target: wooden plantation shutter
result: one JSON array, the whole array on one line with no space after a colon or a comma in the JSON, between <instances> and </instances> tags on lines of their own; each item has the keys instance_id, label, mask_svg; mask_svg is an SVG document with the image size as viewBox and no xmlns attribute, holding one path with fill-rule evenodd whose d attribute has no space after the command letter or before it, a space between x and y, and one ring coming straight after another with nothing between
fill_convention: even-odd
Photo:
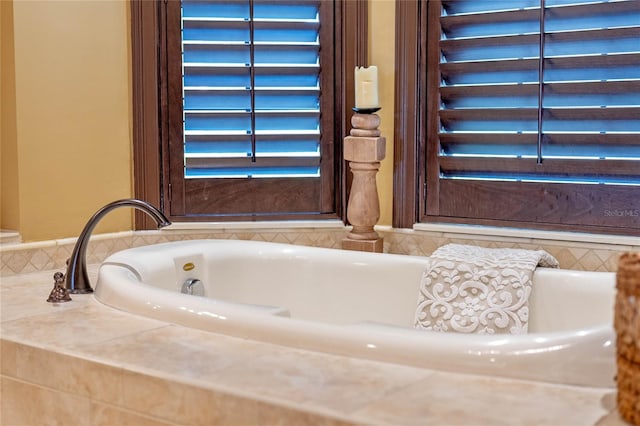
<instances>
[{"instance_id":1,"label":"wooden plantation shutter","mask_svg":"<svg viewBox=\"0 0 640 426\"><path fill-rule=\"evenodd\" d=\"M204 1L184 0L168 4L168 26L181 29L179 33L169 35L168 46L170 141L171 214L178 216L216 215L233 219L247 215L257 217L314 217L327 213L335 213L333 142L335 129L332 109L335 77L333 70L333 2L280 0L256 0ZM172 103L171 99L182 99L182 104Z\"/></svg>"},{"instance_id":2,"label":"wooden plantation shutter","mask_svg":"<svg viewBox=\"0 0 640 426\"><path fill-rule=\"evenodd\" d=\"M426 214L430 220L520 225L589 230L611 230L618 233L639 234L640 224L640 0L572 0L436 0L428 2L429 40L440 40L429 48L427 82L430 97L428 125Z\"/></svg>"}]
</instances>

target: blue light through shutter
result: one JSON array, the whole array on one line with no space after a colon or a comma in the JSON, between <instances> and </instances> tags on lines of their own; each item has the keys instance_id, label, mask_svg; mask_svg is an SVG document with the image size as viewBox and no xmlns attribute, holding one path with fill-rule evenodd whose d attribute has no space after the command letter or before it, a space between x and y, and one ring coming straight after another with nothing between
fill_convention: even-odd
<instances>
[{"instance_id":1,"label":"blue light through shutter","mask_svg":"<svg viewBox=\"0 0 640 426\"><path fill-rule=\"evenodd\" d=\"M441 13L440 68L439 152L440 176L445 179L463 179L640 185L640 0L443 0Z\"/></svg>"},{"instance_id":2,"label":"blue light through shutter","mask_svg":"<svg viewBox=\"0 0 640 426\"><path fill-rule=\"evenodd\" d=\"M320 177L320 147L319 26L318 1L192 1L182 0L183 89L185 178Z\"/></svg>"}]
</instances>

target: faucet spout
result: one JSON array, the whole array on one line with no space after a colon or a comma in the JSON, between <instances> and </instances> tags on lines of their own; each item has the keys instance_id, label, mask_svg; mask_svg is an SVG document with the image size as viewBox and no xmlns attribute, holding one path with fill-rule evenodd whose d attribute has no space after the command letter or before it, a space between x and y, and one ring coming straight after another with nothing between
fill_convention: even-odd
<instances>
[{"instance_id":1,"label":"faucet spout","mask_svg":"<svg viewBox=\"0 0 640 426\"><path fill-rule=\"evenodd\" d=\"M121 207L133 207L146 213L155 220L159 228L165 227L171 224L164 214L152 205L144 201L135 199L122 199L108 204L103 207L94 214L86 224L75 245L70 259L68 260L67 271L65 275L65 280L64 287L68 289L70 293L93 293L88 276L86 262L86 253L90 237L93 230L102 217L112 210Z\"/></svg>"}]
</instances>

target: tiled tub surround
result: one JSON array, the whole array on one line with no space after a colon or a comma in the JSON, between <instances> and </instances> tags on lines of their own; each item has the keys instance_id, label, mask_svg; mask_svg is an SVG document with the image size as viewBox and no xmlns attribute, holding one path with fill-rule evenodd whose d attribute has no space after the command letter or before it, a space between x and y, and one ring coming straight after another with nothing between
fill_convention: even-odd
<instances>
[{"instance_id":1,"label":"tiled tub surround","mask_svg":"<svg viewBox=\"0 0 640 426\"><path fill-rule=\"evenodd\" d=\"M73 295L73 301L58 306L44 302L51 288L53 270L3 277L0 288L1 306L1 424L11 426L54 424L77 425L197 425L310 424L333 425L361 424L505 425L519 424L542 425L624 425L615 409L615 389L576 387L442 372L304 351L189 329L124 313L102 305L90 295ZM94 281L98 265L91 265L90 276Z\"/></svg>"},{"instance_id":2,"label":"tiled tub surround","mask_svg":"<svg viewBox=\"0 0 640 426\"><path fill-rule=\"evenodd\" d=\"M455 226L438 230L415 230L380 227L375 228L384 239L384 252L389 253L428 256L437 248L448 243L472 244L487 247L518 248L547 251L559 260L561 268L596 271L615 271L619 253L626 251L640 251L640 239L625 237L612 239L616 243L608 243L606 237L596 237L592 243L585 237L572 239L571 234L554 233L551 238L548 233L533 233L529 236L487 235L465 231L466 227ZM289 222L280 224L270 224L268 229L264 223L234 225L220 224L213 226L209 224L176 225L160 231L132 231L109 234L99 234L92 236L88 251L88 263L100 263L108 256L120 250L145 245L189 239L200 239L207 238L252 240L287 243L316 247L339 248L350 229L339 222L327 222L322 225L317 222L293 224ZM70 257L76 238L58 240L30 243L0 245L0 276L6 276L52 269L63 269L66 261Z\"/></svg>"},{"instance_id":3,"label":"tiled tub surround","mask_svg":"<svg viewBox=\"0 0 640 426\"><path fill-rule=\"evenodd\" d=\"M1 321L1 425L58 424L81 425L306 424L400 424L475 425L525 424L623 425L615 411L615 389L576 387L449 373L305 351L193 330L116 311L95 301L92 295L73 295L74 301L57 306L44 302L53 284L53 271L62 270L76 240L70 239L39 243L5 244L0 248L2 279L0 283ZM426 256L443 243L456 242L486 246L545 249L559 259L563 268L614 271L620 251L640 250L639 245L510 237L492 237L443 231L377 229L385 239L385 252ZM338 248L349 229L339 225L264 228L257 225L245 228L232 228L130 232L93 236L87 260L92 264L92 281L101 261L114 252L130 247L187 239L213 238L258 240Z\"/></svg>"}]
</instances>

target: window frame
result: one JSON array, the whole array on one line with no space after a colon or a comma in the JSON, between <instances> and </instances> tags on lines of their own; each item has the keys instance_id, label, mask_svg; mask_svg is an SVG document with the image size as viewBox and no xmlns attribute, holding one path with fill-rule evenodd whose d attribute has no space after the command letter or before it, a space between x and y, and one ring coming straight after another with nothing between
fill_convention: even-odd
<instances>
[{"instance_id":1,"label":"window frame","mask_svg":"<svg viewBox=\"0 0 640 426\"><path fill-rule=\"evenodd\" d=\"M169 129L167 116L168 93L175 93L176 87L168 87L166 55L167 43L167 2L130 0L131 36L133 139L134 195L156 205L174 221L277 220L288 219L287 215L259 216L246 215L222 216L199 215L195 216L174 216L169 210L168 165L164 163L168 150ZM336 125L336 137L334 141L334 171L335 211L331 214L302 216L296 215L295 219L346 219L346 204L350 177L342 153L342 137L347 133L354 101L353 69L358 65L366 64L367 46L367 26L368 0L346 1L335 1L336 14L341 25L334 26L334 36L338 42L335 51L336 63L340 66L334 70L336 76L334 113ZM144 215L136 211L135 222L136 229L154 229L154 224Z\"/></svg>"},{"instance_id":2,"label":"window frame","mask_svg":"<svg viewBox=\"0 0 640 426\"><path fill-rule=\"evenodd\" d=\"M447 217L433 214L433 196L437 198L438 184L438 174L427 168L429 159L437 155L438 143L428 143L437 137L437 114L428 114L429 106L438 105L438 90L429 89L428 84L427 62L429 57L439 57L438 43L427 43L431 39L439 39L439 28L435 25L428 26L428 8L436 2L421 0L414 2L396 2L396 9L396 113L396 125L394 133L394 177L393 226L399 228L411 228L417 223L440 223L480 225L532 229L611 234L616 235L640 235L640 227L586 225L538 223L531 221ZM426 92L426 96L419 95Z\"/></svg>"}]
</instances>

